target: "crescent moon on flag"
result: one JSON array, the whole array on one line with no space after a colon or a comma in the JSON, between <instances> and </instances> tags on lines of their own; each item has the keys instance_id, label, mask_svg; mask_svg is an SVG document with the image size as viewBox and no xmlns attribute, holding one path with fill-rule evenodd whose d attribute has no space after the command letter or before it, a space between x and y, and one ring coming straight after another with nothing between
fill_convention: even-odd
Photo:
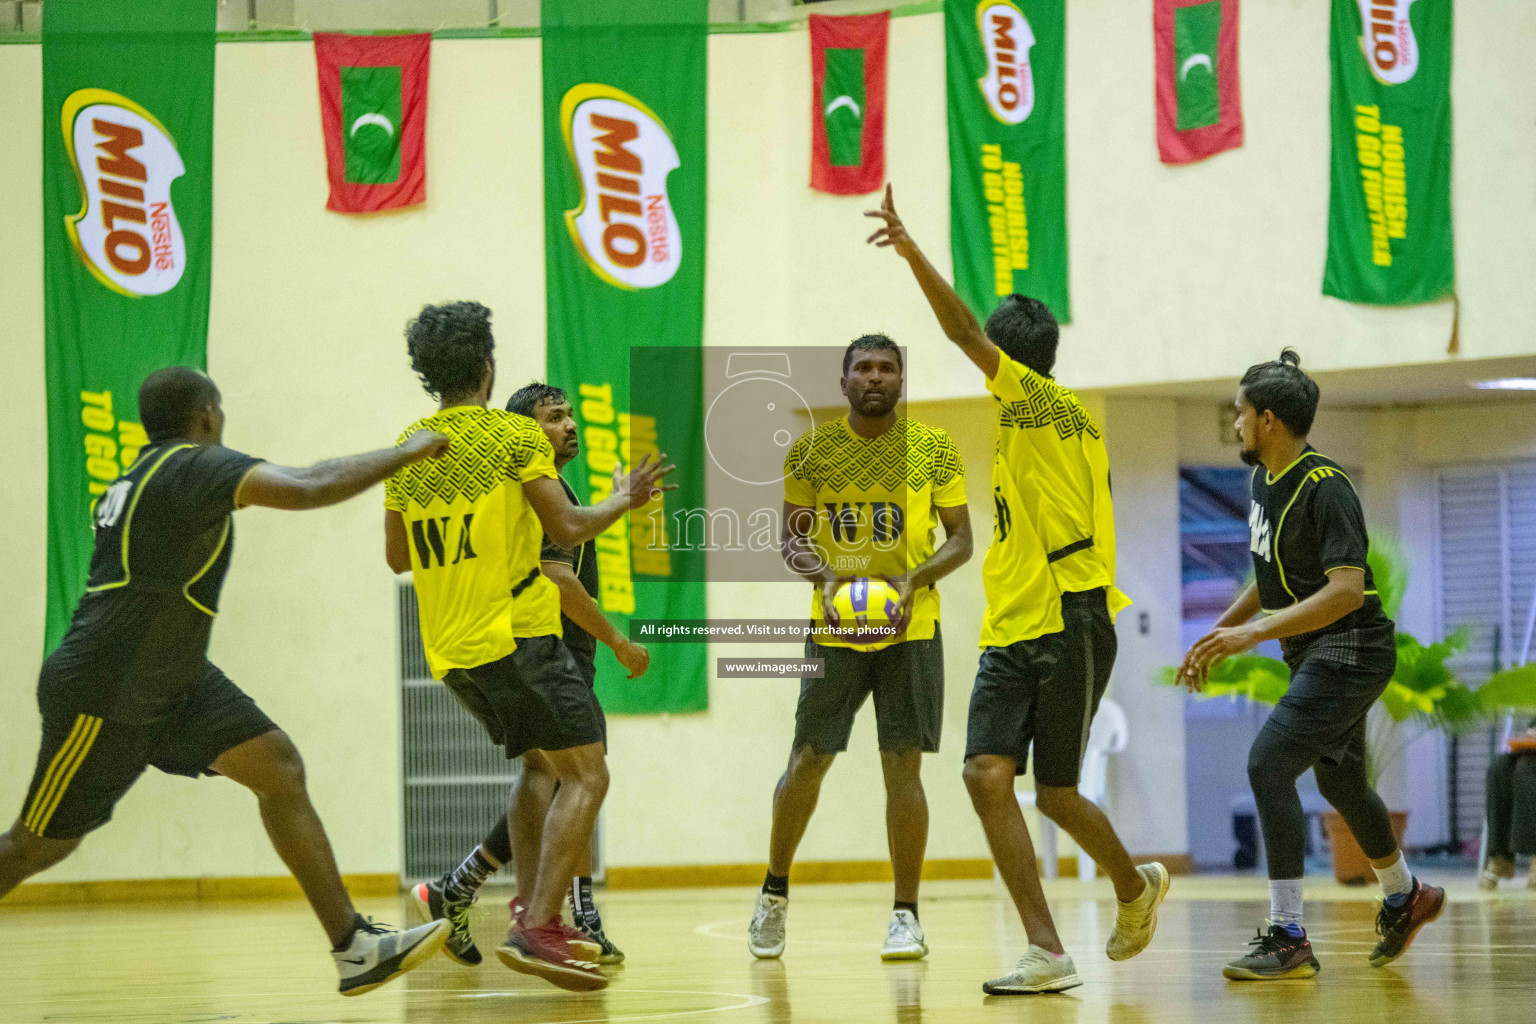
<instances>
[{"instance_id":1,"label":"crescent moon on flag","mask_svg":"<svg viewBox=\"0 0 1536 1024\"><path fill-rule=\"evenodd\" d=\"M852 110L855 115L861 117L862 112L858 104L851 96L845 95L841 95L836 98L826 106L824 113L828 116L835 110L841 107L846 107Z\"/></svg>"},{"instance_id":2,"label":"crescent moon on flag","mask_svg":"<svg viewBox=\"0 0 1536 1024\"><path fill-rule=\"evenodd\" d=\"M382 127L392 137L394 133L394 125L388 118L378 113L368 113L359 116L351 125L349 136L354 136L362 126L373 124Z\"/></svg>"},{"instance_id":3,"label":"crescent moon on flag","mask_svg":"<svg viewBox=\"0 0 1536 1024\"><path fill-rule=\"evenodd\" d=\"M1195 66L1203 64L1209 73L1215 74L1211 55L1203 53L1198 53L1192 55L1183 62L1180 71L1180 79L1184 80Z\"/></svg>"}]
</instances>

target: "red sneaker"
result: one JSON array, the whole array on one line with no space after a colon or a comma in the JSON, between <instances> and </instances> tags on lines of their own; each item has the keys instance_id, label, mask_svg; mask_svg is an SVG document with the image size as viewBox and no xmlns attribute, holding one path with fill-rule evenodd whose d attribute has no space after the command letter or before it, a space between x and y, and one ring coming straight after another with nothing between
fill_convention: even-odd
<instances>
[{"instance_id":1,"label":"red sneaker","mask_svg":"<svg viewBox=\"0 0 1536 1024\"><path fill-rule=\"evenodd\" d=\"M603 950L601 943L586 933L565 924L562 918L557 917L554 921L555 926L559 928L574 953L584 958L595 960L602 954ZM521 896L512 898L509 905L513 927L522 926L526 908Z\"/></svg>"},{"instance_id":2,"label":"red sneaker","mask_svg":"<svg viewBox=\"0 0 1536 1024\"><path fill-rule=\"evenodd\" d=\"M609 981L600 971L596 963L581 959L572 951L556 919L538 928L529 928L522 924L514 925L506 941L496 952L508 969L540 977L561 988L574 991L587 991L605 988Z\"/></svg>"}]
</instances>

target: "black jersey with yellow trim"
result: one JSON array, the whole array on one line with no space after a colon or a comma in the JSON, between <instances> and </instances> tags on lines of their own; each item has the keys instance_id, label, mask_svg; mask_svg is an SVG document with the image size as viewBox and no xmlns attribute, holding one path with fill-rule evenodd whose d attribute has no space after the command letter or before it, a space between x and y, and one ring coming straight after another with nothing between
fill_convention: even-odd
<instances>
[{"instance_id":1,"label":"black jersey with yellow trim","mask_svg":"<svg viewBox=\"0 0 1536 1024\"><path fill-rule=\"evenodd\" d=\"M181 439L158 442L142 449L134 464L99 497L93 511L95 542L87 586L52 667L56 670L100 678L126 676L163 682L152 689L175 689L194 682L204 661L221 590L230 565L234 539L232 516L241 482L262 460L216 445L199 445Z\"/></svg>"},{"instance_id":2,"label":"black jersey with yellow trim","mask_svg":"<svg viewBox=\"0 0 1536 1024\"><path fill-rule=\"evenodd\" d=\"M1364 575L1365 603L1360 608L1316 632L1317 636L1391 624L1383 609L1368 560L1369 539L1359 499L1349 475L1336 463L1310 447L1274 478L1261 466L1254 470L1251 481L1250 546L1261 605L1266 612L1279 611L1309 598L1327 585L1329 573L1344 569L1360 570Z\"/></svg>"}]
</instances>

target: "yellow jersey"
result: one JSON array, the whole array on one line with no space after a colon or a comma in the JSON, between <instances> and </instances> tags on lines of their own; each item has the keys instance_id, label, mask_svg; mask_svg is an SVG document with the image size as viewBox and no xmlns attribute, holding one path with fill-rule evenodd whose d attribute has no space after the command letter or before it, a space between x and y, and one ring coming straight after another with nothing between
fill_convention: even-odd
<instances>
[{"instance_id":1,"label":"yellow jersey","mask_svg":"<svg viewBox=\"0 0 1536 1024\"><path fill-rule=\"evenodd\" d=\"M523 492L523 484L541 477L558 478L552 446L540 426L532 418L477 406L454 406L418 421L405 430L397 444L423 428L452 438L447 455L408 465L385 483L385 506L404 516L426 659L435 678L442 678L450 669L475 667L497 661L515 651L516 638L561 633L558 586L539 573L543 528Z\"/></svg>"},{"instance_id":2,"label":"yellow jersey","mask_svg":"<svg viewBox=\"0 0 1536 1024\"><path fill-rule=\"evenodd\" d=\"M999 369L987 383L998 404L999 418L994 475L1013 481L1011 516L1029 520L1037 533L1058 590L1065 594L1105 587L1112 617L1131 602L1115 585L1116 538L1107 453L1100 428L1072 391L999 352Z\"/></svg>"},{"instance_id":3,"label":"yellow jersey","mask_svg":"<svg viewBox=\"0 0 1536 1024\"><path fill-rule=\"evenodd\" d=\"M890 430L868 440L854 432L845 416L808 430L791 447L784 464L785 502L816 509L816 523L810 534L811 545L838 576L904 576L933 556L938 519L934 508L964 506L966 502L962 458L947 433L900 416ZM917 592L904 640L932 639L939 616L939 596L932 585ZM811 617L816 625L824 623L819 588L813 588ZM828 640L826 646L850 646L850 641Z\"/></svg>"}]
</instances>

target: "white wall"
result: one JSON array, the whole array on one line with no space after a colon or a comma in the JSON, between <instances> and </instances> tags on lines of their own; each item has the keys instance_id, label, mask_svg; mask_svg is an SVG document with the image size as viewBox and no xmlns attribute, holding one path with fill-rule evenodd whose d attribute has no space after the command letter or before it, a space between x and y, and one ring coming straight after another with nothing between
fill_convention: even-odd
<instances>
[{"instance_id":1,"label":"white wall","mask_svg":"<svg viewBox=\"0 0 1536 1024\"><path fill-rule=\"evenodd\" d=\"M406 368L400 327L423 302L474 296L497 310L502 395L544 368L539 40L441 40L434 44L426 208L359 220L323 212L325 183L311 49L307 43L220 44L215 115L215 243L209 362L227 397L230 444L294 463L387 443L428 405ZM1329 339L1307 357L1319 369L1441 358L1449 327L1448 309L1369 310L1320 296L1327 184L1326 5L1260 0L1245 3L1243 65L1248 146L1193 168L1164 169L1153 145L1150 33L1118 1L1074 2L1068 34L1069 207L1076 323L1065 332L1060 376L1082 388L1231 375L1295 337ZM928 401L981 395L973 369L940 341L900 261L864 247L866 199L821 197L807 190L809 74L805 33L711 36L707 341L722 344L829 344L875 327L913 347L912 398ZM309 760L313 790L346 872L391 871L399 864L392 613L374 496L304 517L247 512L212 655L292 731ZM4 44L0 50L0 288L0 348L10 385L0 411L5 436L0 608L0 699L30 710L42 628L45 452L42 367L40 47ZM1536 31L1536 9L1515 0L1458 7L1456 153L1463 352L1471 358L1530 350L1536 290L1527 287L1536 251L1536 82L1524 70L1525 41ZM785 754L791 699L779 684L715 684L707 716L616 721L607 858L614 865L762 859L769 789ZM48 876L55 879L280 873L247 799L224 784L149 777L120 807L117 824ZM941 17L926 15L892 21L888 164L902 210L938 265L949 266ZM1177 548L1165 549L1171 480L1178 442L1108 409L1117 481L1145 480L1146 499L1122 549L1134 597L1155 615L1149 640L1121 638L1137 674L1169 652L1158 602L1177 601ZM984 850L954 775L976 607L952 602L948 752L932 762L935 856L980 856ZM873 765L851 759L832 779L806 857L882 858ZM19 806L36 746L36 718L21 710L0 720L0 806ZM989 430L964 403L930 413L962 422L973 484L984 477ZM1175 770L1172 742L1126 760L1124 785L1147 793L1156 769ZM1177 828L1138 823L1142 852L1179 852ZM725 611L738 593L719 587L711 607ZM773 607L799 609L789 590Z\"/></svg>"}]
</instances>

